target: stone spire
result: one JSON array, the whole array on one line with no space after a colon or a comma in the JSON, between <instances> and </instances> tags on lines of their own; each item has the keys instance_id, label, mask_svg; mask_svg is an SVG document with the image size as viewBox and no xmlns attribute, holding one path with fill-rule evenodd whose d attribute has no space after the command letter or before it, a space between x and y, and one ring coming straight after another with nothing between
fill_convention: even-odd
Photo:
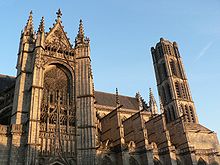
<instances>
[{"instance_id":1,"label":"stone spire","mask_svg":"<svg viewBox=\"0 0 220 165\"><path fill-rule=\"evenodd\" d=\"M116 88L116 106L119 107L120 106L120 102L118 92L118 88Z\"/></svg>"},{"instance_id":2,"label":"stone spire","mask_svg":"<svg viewBox=\"0 0 220 165\"><path fill-rule=\"evenodd\" d=\"M149 90L150 91L149 94L149 102L150 110L152 113L153 114L157 114L158 113L158 109L157 106L156 101L153 94L151 87Z\"/></svg>"},{"instance_id":3,"label":"stone spire","mask_svg":"<svg viewBox=\"0 0 220 165\"><path fill-rule=\"evenodd\" d=\"M45 29L44 21L44 17L42 17L38 30L38 32L43 33Z\"/></svg>"},{"instance_id":4,"label":"stone spire","mask_svg":"<svg viewBox=\"0 0 220 165\"><path fill-rule=\"evenodd\" d=\"M32 36L34 34L33 19L33 15L32 17L33 12L31 10L29 16L29 17L26 25L24 29L24 35L28 36Z\"/></svg>"},{"instance_id":5,"label":"stone spire","mask_svg":"<svg viewBox=\"0 0 220 165\"><path fill-rule=\"evenodd\" d=\"M84 34L84 29L82 20L80 19L79 27L77 36L75 40L75 44L76 46L82 44L89 43L89 38L85 37Z\"/></svg>"},{"instance_id":6,"label":"stone spire","mask_svg":"<svg viewBox=\"0 0 220 165\"><path fill-rule=\"evenodd\" d=\"M44 22L44 17L41 18L43 19L41 19L37 33L36 44L36 46L43 46L44 44L45 36L44 29L45 31L44 27L45 29Z\"/></svg>"},{"instance_id":7,"label":"stone spire","mask_svg":"<svg viewBox=\"0 0 220 165\"><path fill-rule=\"evenodd\" d=\"M143 105L142 98L139 92L136 93L136 98L138 102L139 110L143 110Z\"/></svg>"}]
</instances>

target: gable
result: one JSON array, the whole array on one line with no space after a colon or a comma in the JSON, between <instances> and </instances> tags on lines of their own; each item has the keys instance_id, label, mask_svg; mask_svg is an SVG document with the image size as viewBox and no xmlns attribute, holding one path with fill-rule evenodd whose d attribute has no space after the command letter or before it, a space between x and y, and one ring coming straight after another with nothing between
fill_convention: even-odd
<instances>
[{"instance_id":1,"label":"gable","mask_svg":"<svg viewBox=\"0 0 220 165\"><path fill-rule=\"evenodd\" d=\"M58 21L54 26L47 35L45 41L45 45L51 47L55 47L58 51L59 49L63 50L67 50L72 48L71 43L70 43L68 38L67 38L66 34L63 29L63 26L62 26L60 21Z\"/></svg>"}]
</instances>

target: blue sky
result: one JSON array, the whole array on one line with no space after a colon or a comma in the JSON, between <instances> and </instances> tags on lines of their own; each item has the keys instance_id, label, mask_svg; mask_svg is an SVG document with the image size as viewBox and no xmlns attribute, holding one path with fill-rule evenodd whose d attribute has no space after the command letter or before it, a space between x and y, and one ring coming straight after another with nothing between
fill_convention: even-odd
<instances>
[{"instance_id":1,"label":"blue sky","mask_svg":"<svg viewBox=\"0 0 220 165\"><path fill-rule=\"evenodd\" d=\"M79 1L69 0L57 1L51 0L39 0L35 1L27 0L0 0L0 7L1 22L0 33L1 38L0 51L1 49L0 73L11 75L15 75L16 71L15 69L20 33L25 25L30 10L33 10L34 24L36 30L43 15L45 17L46 31L51 27L55 21L57 8L61 8L63 14L62 19L64 28L73 44L73 42L78 30L79 19L83 19L86 35L91 39L91 53L92 63L95 85L95 89L108 92L115 92L115 87L119 88L119 92L125 95L134 96L138 90L148 102L148 96L149 88L152 88L157 99L156 79L155 79L150 50L159 40L162 37L178 43L180 51L188 78L192 95L195 103L200 123L215 131L220 135L220 87L219 89L220 75L220 4L220 0L196 0L192 1L188 0L181 1L175 0L139 0L135 1L131 0L83 0Z\"/></svg>"}]
</instances>

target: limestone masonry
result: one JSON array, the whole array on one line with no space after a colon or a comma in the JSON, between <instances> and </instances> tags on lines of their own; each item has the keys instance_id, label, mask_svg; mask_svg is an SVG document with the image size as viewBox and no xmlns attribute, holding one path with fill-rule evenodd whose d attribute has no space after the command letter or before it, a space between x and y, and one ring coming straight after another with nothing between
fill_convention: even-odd
<instances>
[{"instance_id":1,"label":"limestone masonry","mask_svg":"<svg viewBox=\"0 0 220 165\"><path fill-rule=\"evenodd\" d=\"M119 95L117 88L115 94L95 91L91 66L90 49L90 40L84 34L82 21L80 19L79 30L73 47L63 29L61 18L62 14L58 9L56 22L48 33L44 31L44 19L43 17L36 33L33 29L32 11L21 35L17 61L17 73L16 78L0 74L0 165L101 165L220 165L220 148L216 133L203 126L199 123L179 51L177 43L162 39L151 50L160 100L159 108L150 89L149 101L145 102L139 92L133 97Z\"/></svg>"}]
</instances>

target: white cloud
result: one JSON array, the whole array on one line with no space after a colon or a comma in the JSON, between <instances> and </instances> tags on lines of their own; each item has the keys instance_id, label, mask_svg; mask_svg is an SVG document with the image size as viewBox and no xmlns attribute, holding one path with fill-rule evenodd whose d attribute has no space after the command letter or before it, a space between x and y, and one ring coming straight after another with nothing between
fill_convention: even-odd
<instances>
[{"instance_id":1,"label":"white cloud","mask_svg":"<svg viewBox=\"0 0 220 165\"><path fill-rule=\"evenodd\" d=\"M206 54L207 50L212 46L214 42L212 41L208 43L201 51L198 55L195 60L195 63L197 61Z\"/></svg>"}]
</instances>

